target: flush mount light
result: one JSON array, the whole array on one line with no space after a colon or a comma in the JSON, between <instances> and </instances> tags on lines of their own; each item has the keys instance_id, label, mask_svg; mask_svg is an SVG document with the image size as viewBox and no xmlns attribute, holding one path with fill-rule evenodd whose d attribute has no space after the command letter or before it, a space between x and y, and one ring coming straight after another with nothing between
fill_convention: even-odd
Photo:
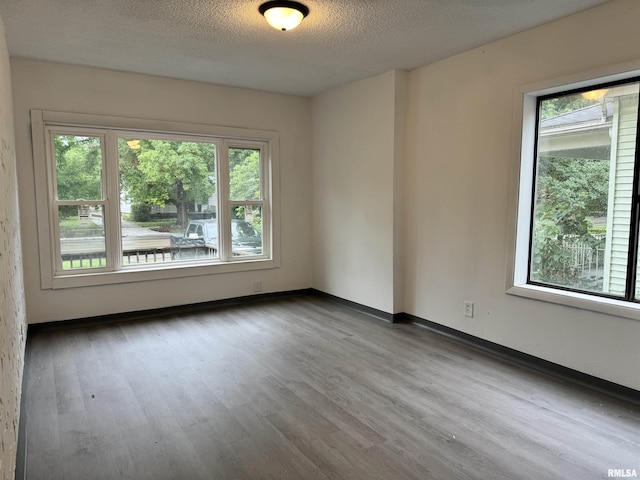
<instances>
[{"instance_id":1,"label":"flush mount light","mask_svg":"<svg viewBox=\"0 0 640 480\"><path fill-rule=\"evenodd\" d=\"M304 17L308 15L309 11L308 7L300 3L293 1L284 1L270 1L263 4L259 7L259 11L271 26L279 30L285 31L294 29L300 24Z\"/></svg>"},{"instance_id":2,"label":"flush mount light","mask_svg":"<svg viewBox=\"0 0 640 480\"><path fill-rule=\"evenodd\" d=\"M584 92L581 94L584 99L591 100L602 99L606 94L608 91L608 89L599 89L597 90L590 91L588 92Z\"/></svg>"}]
</instances>

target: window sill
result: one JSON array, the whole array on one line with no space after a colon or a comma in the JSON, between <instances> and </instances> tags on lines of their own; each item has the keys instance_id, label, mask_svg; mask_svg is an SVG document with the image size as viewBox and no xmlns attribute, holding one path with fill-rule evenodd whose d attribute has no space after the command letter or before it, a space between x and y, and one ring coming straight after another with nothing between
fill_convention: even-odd
<instances>
[{"instance_id":1,"label":"window sill","mask_svg":"<svg viewBox=\"0 0 640 480\"><path fill-rule=\"evenodd\" d=\"M636 320L640 320L640 304L619 300L601 297L596 297L591 295L565 291L544 287L525 284L526 285L516 285L507 289L507 294L523 297L596 312Z\"/></svg>"},{"instance_id":2,"label":"window sill","mask_svg":"<svg viewBox=\"0 0 640 480\"><path fill-rule=\"evenodd\" d=\"M58 275L51 280L50 289L58 289L117 284L161 280L220 274L271 269L279 267L279 263L273 259L262 259L258 260L237 261L231 262L205 265L196 263L190 264L184 264L178 267L170 265L162 266L152 269L145 269L127 268L120 271L65 275Z\"/></svg>"}]
</instances>

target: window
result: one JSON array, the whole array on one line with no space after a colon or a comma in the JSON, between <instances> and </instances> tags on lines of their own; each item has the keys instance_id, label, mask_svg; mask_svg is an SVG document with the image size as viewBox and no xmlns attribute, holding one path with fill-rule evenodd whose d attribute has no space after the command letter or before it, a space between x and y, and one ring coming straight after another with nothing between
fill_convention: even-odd
<instances>
[{"instance_id":1,"label":"window","mask_svg":"<svg viewBox=\"0 0 640 480\"><path fill-rule=\"evenodd\" d=\"M640 165L638 139L640 78L612 78L525 94L522 137L522 152L514 275L512 293L590 308L579 300L622 306L640 302L640 283L638 255L640 215ZM536 292L550 292L551 296L530 294Z\"/></svg>"},{"instance_id":2,"label":"window","mask_svg":"<svg viewBox=\"0 0 640 480\"><path fill-rule=\"evenodd\" d=\"M148 122L137 120L33 111L32 122L37 181L47 188L38 190L39 243L41 252L42 285L46 288L131 281L272 267L277 266L274 244L274 204L272 195L277 137L274 133L173 123Z\"/></svg>"}]
</instances>

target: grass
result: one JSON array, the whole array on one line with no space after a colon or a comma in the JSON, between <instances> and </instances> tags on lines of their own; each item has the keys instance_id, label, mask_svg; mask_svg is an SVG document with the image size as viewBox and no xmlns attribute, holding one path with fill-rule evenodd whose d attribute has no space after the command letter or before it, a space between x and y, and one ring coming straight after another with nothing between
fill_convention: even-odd
<instances>
[{"instance_id":1,"label":"grass","mask_svg":"<svg viewBox=\"0 0 640 480\"><path fill-rule=\"evenodd\" d=\"M59 227L61 230L65 229L69 230L84 229L93 229L98 228L98 225L92 221L89 221L88 224L80 225L78 217L68 217L64 218L60 218L59 223Z\"/></svg>"}]
</instances>

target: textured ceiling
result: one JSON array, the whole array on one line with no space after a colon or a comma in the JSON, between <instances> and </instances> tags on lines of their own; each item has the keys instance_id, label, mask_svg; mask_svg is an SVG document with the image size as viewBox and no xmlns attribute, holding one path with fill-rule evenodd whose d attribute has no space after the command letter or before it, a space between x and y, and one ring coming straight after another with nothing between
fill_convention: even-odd
<instances>
[{"instance_id":1,"label":"textured ceiling","mask_svg":"<svg viewBox=\"0 0 640 480\"><path fill-rule=\"evenodd\" d=\"M607 0L302 0L310 8L310 14L296 30L285 32L277 31L268 25L258 11L260 0L0 0L0 11L11 56L46 60L201 81L306 96L317 94L335 86L395 69L412 69L532 27L602 3Z\"/></svg>"}]
</instances>

